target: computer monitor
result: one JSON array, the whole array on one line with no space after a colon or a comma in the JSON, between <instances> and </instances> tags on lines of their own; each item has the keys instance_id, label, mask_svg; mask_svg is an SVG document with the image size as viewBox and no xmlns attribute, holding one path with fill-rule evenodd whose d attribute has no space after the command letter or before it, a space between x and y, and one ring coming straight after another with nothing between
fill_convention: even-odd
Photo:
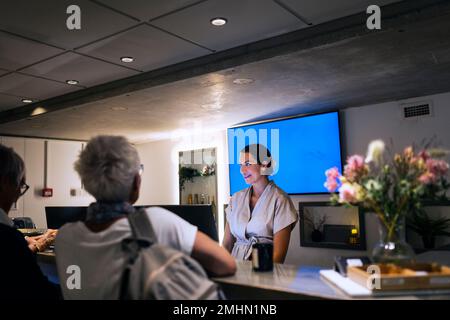
<instances>
[{"instance_id":1,"label":"computer monitor","mask_svg":"<svg viewBox=\"0 0 450 320\"><path fill-rule=\"evenodd\" d=\"M58 229L66 223L80 221L84 221L86 217L87 207L73 207L54 206L50 207L45 207L47 223L47 227L50 229Z\"/></svg>"},{"instance_id":2,"label":"computer monitor","mask_svg":"<svg viewBox=\"0 0 450 320\"><path fill-rule=\"evenodd\" d=\"M136 208L149 207L156 206L164 208L176 214L188 222L198 227L198 230L206 234L211 238L216 241L218 241L218 234L214 217L211 205L148 205L146 206L136 206Z\"/></svg>"},{"instance_id":3,"label":"computer monitor","mask_svg":"<svg viewBox=\"0 0 450 320\"><path fill-rule=\"evenodd\" d=\"M215 220L213 214L211 205L158 205L158 206L166 209L174 213L193 225L197 226L200 231L206 234L215 241L218 241L218 235ZM47 227L51 229L58 229L66 223L80 221L84 221L86 217L87 207L46 207ZM144 205L146 206L136 206L136 209L150 207L157 205Z\"/></svg>"}]
</instances>

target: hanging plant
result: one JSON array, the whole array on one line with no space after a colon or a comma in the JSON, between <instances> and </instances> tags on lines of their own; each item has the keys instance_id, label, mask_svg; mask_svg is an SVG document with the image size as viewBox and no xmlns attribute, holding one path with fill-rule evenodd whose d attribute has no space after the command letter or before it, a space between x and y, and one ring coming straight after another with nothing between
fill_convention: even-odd
<instances>
[{"instance_id":1,"label":"hanging plant","mask_svg":"<svg viewBox=\"0 0 450 320\"><path fill-rule=\"evenodd\" d=\"M184 185L186 181L194 182L193 181L194 177L202 176L201 175L201 174L197 169L190 167L180 167L179 172L179 179L180 187L183 191L184 189Z\"/></svg>"}]
</instances>

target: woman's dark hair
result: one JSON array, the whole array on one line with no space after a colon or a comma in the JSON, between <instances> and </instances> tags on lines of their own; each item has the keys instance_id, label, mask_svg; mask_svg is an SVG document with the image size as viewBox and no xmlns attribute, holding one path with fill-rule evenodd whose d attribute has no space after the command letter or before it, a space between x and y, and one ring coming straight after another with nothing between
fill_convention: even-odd
<instances>
[{"instance_id":1,"label":"woman's dark hair","mask_svg":"<svg viewBox=\"0 0 450 320\"><path fill-rule=\"evenodd\" d=\"M7 183L18 187L24 174L25 167L24 163L22 159L13 149L0 144L0 182L2 185Z\"/></svg>"},{"instance_id":2,"label":"woman's dark hair","mask_svg":"<svg viewBox=\"0 0 450 320\"><path fill-rule=\"evenodd\" d=\"M266 162L266 168L270 168L272 164L272 160L270 151L268 148L261 144L252 144L245 146L241 151L241 153L248 153L252 155L255 160L256 160L258 165L260 165L264 162Z\"/></svg>"}]
</instances>

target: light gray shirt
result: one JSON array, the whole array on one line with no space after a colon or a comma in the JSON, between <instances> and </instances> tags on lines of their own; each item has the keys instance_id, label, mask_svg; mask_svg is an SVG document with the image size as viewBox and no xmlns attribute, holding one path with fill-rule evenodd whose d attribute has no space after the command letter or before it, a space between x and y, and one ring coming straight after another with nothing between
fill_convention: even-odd
<instances>
[{"instance_id":1,"label":"light gray shirt","mask_svg":"<svg viewBox=\"0 0 450 320\"><path fill-rule=\"evenodd\" d=\"M274 234L288 226L296 223L298 219L298 214L289 196L272 181L266 187L251 212L250 207L251 187L245 189L238 192L233 195L226 210L226 217L232 234L236 239L231 255L240 260L246 260L250 257L252 245L256 242L264 242L273 243L273 238Z\"/></svg>"},{"instance_id":2,"label":"light gray shirt","mask_svg":"<svg viewBox=\"0 0 450 320\"><path fill-rule=\"evenodd\" d=\"M55 246L57 267L63 295L66 300L94 299L99 300L118 299L122 274L126 260L126 256L122 249L122 239L131 236L131 230L127 219L120 219L112 224L108 229L96 233L89 230L82 221L66 224L59 230L56 240ZM174 248L190 255L194 246L197 232L197 228L168 210L158 207L147 208L148 217L153 227L158 243ZM74 266L79 267L80 273L80 289L73 289L68 285L72 280L70 268ZM149 276L142 273L142 282Z\"/></svg>"}]
</instances>

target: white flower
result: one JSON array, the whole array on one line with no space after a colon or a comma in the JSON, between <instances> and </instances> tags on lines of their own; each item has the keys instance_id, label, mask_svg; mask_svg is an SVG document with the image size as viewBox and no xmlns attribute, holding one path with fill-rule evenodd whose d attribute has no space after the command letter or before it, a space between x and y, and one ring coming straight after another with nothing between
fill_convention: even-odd
<instances>
[{"instance_id":1,"label":"white flower","mask_svg":"<svg viewBox=\"0 0 450 320\"><path fill-rule=\"evenodd\" d=\"M380 191L382 189L382 185L377 181L373 179L369 179L365 184L365 188L369 191Z\"/></svg>"},{"instance_id":2,"label":"white flower","mask_svg":"<svg viewBox=\"0 0 450 320\"><path fill-rule=\"evenodd\" d=\"M369 145L365 161L367 163L369 163L373 161L376 165L380 163L385 149L385 145L383 141L381 140L373 140Z\"/></svg>"}]
</instances>

